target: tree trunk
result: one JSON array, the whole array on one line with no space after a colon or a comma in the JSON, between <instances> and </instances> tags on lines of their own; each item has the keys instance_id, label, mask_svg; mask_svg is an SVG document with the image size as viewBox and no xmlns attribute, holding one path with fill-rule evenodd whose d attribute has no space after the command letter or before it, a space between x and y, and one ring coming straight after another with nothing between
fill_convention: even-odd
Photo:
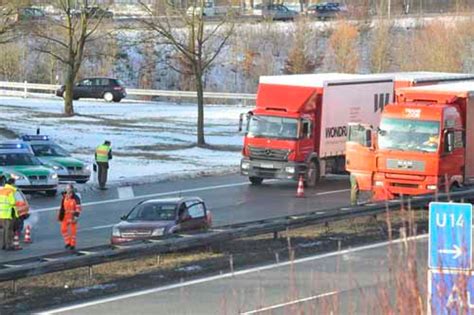
<instances>
[{"instance_id":1,"label":"tree trunk","mask_svg":"<svg viewBox=\"0 0 474 315\"><path fill-rule=\"evenodd\" d=\"M195 66L195 71L197 98L198 111L197 124L197 147L203 147L207 144L205 143L204 130L204 108L203 85L203 74L199 64Z\"/></svg>"},{"instance_id":2,"label":"tree trunk","mask_svg":"<svg viewBox=\"0 0 474 315\"><path fill-rule=\"evenodd\" d=\"M73 99L73 94L74 76L73 71L69 66L68 68L67 75L66 79L65 88L64 106L65 104L64 111L65 115L69 116L73 116L74 114Z\"/></svg>"}]
</instances>

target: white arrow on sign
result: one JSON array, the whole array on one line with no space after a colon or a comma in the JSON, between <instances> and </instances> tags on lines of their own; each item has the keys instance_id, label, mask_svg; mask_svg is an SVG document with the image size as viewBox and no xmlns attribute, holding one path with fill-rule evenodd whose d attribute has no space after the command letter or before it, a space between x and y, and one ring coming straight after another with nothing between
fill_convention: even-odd
<instances>
[{"instance_id":1,"label":"white arrow on sign","mask_svg":"<svg viewBox=\"0 0 474 315\"><path fill-rule=\"evenodd\" d=\"M439 253L444 254L454 254L453 259L456 259L461 256L463 251L462 250L460 247L454 244L453 247L455 249L443 249L439 250Z\"/></svg>"}]
</instances>

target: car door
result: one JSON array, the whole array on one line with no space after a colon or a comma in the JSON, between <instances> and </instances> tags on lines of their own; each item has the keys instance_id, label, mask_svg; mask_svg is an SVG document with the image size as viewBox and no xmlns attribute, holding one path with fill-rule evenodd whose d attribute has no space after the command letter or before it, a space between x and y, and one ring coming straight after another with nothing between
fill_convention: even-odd
<instances>
[{"instance_id":1,"label":"car door","mask_svg":"<svg viewBox=\"0 0 474 315\"><path fill-rule=\"evenodd\" d=\"M92 80L91 92L91 96L89 97L97 98L101 98L103 93L104 85L104 79L97 78Z\"/></svg>"},{"instance_id":2,"label":"car door","mask_svg":"<svg viewBox=\"0 0 474 315\"><path fill-rule=\"evenodd\" d=\"M80 81L75 85L75 86L73 90L73 94L75 98L77 98L90 97L88 91L89 90L90 90L92 83L90 79L85 79Z\"/></svg>"},{"instance_id":3,"label":"car door","mask_svg":"<svg viewBox=\"0 0 474 315\"><path fill-rule=\"evenodd\" d=\"M372 180L375 169L376 162L375 161L375 152L372 140L372 130L371 126L355 123L349 123L349 127L348 138L346 142L346 170L348 171L357 178L357 182L360 190L368 191L372 189Z\"/></svg>"},{"instance_id":4,"label":"car door","mask_svg":"<svg viewBox=\"0 0 474 315\"><path fill-rule=\"evenodd\" d=\"M185 214L184 218L180 217L180 221L181 231L192 231L201 229L205 227L206 214L206 210L204 205L202 201L198 200L190 200L185 203L186 211L185 209Z\"/></svg>"}]
</instances>

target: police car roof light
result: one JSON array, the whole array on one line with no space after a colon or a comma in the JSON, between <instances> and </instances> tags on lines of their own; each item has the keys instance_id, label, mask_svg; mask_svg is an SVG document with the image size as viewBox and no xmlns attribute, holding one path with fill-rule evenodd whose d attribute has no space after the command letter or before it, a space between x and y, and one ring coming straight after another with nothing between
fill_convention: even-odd
<instances>
[{"instance_id":1,"label":"police car roof light","mask_svg":"<svg viewBox=\"0 0 474 315\"><path fill-rule=\"evenodd\" d=\"M49 140L49 136L45 135L24 135L20 138L24 141L31 141L46 140L44 141Z\"/></svg>"},{"instance_id":2,"label":"police car roof light","mask_svg":"<svg viewBox=\"0 0 474 315\"><path fill-rule=\"evenodd\" d=\"M4 144L0 144L0 149L25 149L28 147L24 144L18 143L2 143Z\"/></svg>"}]
</instances>

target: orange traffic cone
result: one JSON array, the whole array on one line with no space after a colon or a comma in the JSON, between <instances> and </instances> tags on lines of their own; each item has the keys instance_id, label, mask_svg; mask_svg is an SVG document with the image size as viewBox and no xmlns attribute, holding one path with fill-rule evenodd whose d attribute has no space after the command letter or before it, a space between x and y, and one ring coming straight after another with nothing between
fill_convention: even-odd
<instances>
[{"instance_id":1,"label":"orange traffic cone","mask_svg":"<svg viewBox=\"0 0 474 315\"><path fill-rule=\"evenodd\" d=\"M26 227L24 239L24 243L32 243L31 234L31 229L30 225L27 225Z\"/></svg>"},{"instance_id":2,"label":"orange traffic cone","mask_svg":"<svg viewBox=\"0 0 474 315\"><path fill-rule=\"evenodd\" d=\"M300 176L299 178L297 192L296 197L302 198L303 196L304 198L304 189L303 176Z\"/></svg>"},{"instance_id":3,"label":"orange traffic cone","mask_svg":"<svg viewBox=\"0 0 474 315\"><path fill-rule=\"evenodd\" d=\"M13 243L13 249L16 250L20 250L23 248L20 245L19 236L19 232L16 232L14 236Z\"/></svg>"}]
</instances>

